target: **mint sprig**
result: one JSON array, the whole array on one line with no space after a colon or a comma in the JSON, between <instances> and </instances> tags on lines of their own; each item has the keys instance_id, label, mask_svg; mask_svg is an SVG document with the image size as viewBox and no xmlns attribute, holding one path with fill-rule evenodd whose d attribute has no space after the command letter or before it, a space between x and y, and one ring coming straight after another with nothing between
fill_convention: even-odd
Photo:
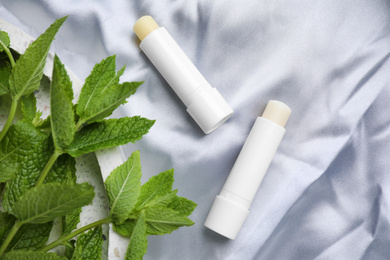
<instances>
[{"instance_id":1,"label":"mint sprig","mask_svg":"<svg viewBox=\"0 0 390 260\"><path fill-rule=\"evenodd\" d=\"M9 76L9 84L7 92L12 96L12 102L8 118L0 134L0 141L3 139L12 123L14 118L19 101L22 96L30 94L39 88L43 74L43 70L46 63L46 59L52 42L58 30L66 19L65 17L55 21L50 27L29 46L23 55L15 62L11 53L7 45L1 40L0 44L9 57L9 60L12 65L12 70ZM4 33L2 33L2 39L4 39Z\"/></svg>"},{"instance_id":2,"label":"mint sprig","mask_svg":"<svg viewBox=\"0 0 390 260\"><path fill-rule=\"evenodd\" d=\"M140 182L130 170L127 175L121 175L121 179L132 179L131 183L126 184L129 186L132 185L135 192L131 192L127 191L126 197L132 203L127 208L127 217L123 222L123 218L118 221L114 221L114 230L124 236L130 237L130 242L127 253L130 259L137 259L136 256L140 253L146 251L147 245L146 237L149 235L161 235L168 234L182 226L190 226L194 224L188 217L197 205L193 202L176 195L177 190L172 190L172 186L174 181L174 174L173 170L168 170L150 178L147 182L140 187L140 193L136 184ZM118 179L116 172L121 170L124 166L122 165L113 171L106 181L106 188L110 198L111 214L114 216L116 209L112 199L121 193L121 186L115 183L112 179ZM139 163L131 158L138 158L138 150L132 154L128 162L131 166L136 165ZM137 250L131 248L134 247L133 236L140 238L137 241ZM118 180L119 183L125 183L122 181ZM133 206L135 200L137 203Z\"/></svg>"},{"instance_id":3,"label":"mint sprig","mask_svg":"<svg viewBox=\"0 0 390 260\"><path fill-rule=\"evenodd\" d=\"M98 150L137 141L147 134L155 121L138 116L107 119L118 106L127 102L127 98L134 94L142 82L120 82L120 77L124 74L125 66L116 72L115 55L108 57L95 66L83 85L77 105L73 103L72 83L64 66L57 55L54 56L52 79L50 85L50 115L45 119L41 118L42 114L37 108L34 91L44 82L49 82L43 75L43 70L51 43L66 17L55 22L35 41L30 45L24 54L12 56L8 34L0 31L0 95L11 95L12 101L8 118L0 135L0 188L5 187L5 191L1 193L4 212L0 212L0 259L101 259L102 224L112 223L115 231L130 238L126 259L141 259L146 252L148 244L147 236L168 234L182 226L190 226L194 224L188 217L196 207L195 203L185 198L177 196L178 190L172 190L174 171L170 170L160 173L141 186L141 172L140 151L134 152L125 163L114 170L104 183L109 196L110 214L105 218L78 228L82 207L90 203L94 196L93 187L87 183L77 184L75 160L78 156ZM62 220L62 234L56 241L46 244L53 226L53 220L59 216ZM60 245L65 245L65 257L45 252ZM13 124L14 116L19 105L22 119Z\"/></svg>"},{"instance_id":4,"label":"mint sprig","mask_svg":"<svg viewBox=\"0 0 390 260\"><path fill-rule=\"evenodd\" d=\"M170 170L161 173L151 178L143 185L139 186L140 171L139 152L135 151L126 163L114 170L105 182L106 188L110 198L111 214L114 221L114 230L122 235L130 237L130 243L126 255L127 259L138 259L139 255L146 253L147 243L147 235L162 235L167 234L183 226L190 226L194 224L188 217L196 207L195 203L189 200L185 201L192 206L191 212L187 211L180 211L175 207L171 207L174 202L181 200L176 194L178 190L172 190L174 171ZM120 201L126 205L118 209L116 201ZM117 215L119 210L120 218ZM133 187L130 189L126 188Z\"/></svg>"}]
</instances>

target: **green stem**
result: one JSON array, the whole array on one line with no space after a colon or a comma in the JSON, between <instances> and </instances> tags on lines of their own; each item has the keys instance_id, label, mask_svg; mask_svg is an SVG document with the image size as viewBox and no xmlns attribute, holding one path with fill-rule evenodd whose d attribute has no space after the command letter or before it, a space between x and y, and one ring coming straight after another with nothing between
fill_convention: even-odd
<instances>
[{"instance_id":1,"label":"green stem","mask_svg":"<svg viewBox=\"0 0 390 260\"><path fill-rule=\"evenodd\" d=\"M12 240L21 226L21 225L17 220L8 234L6 238L2 244L0 250L0 259L1 257Z\"/></svg>"},{"instance_id":2,"label":"green stem","mask_svg":"<svg viewBox=\"0 0 390 260\"><path fill-rule=\"evenodd\" d=\"M10 111L6 122L1 132L0 133L0 142L1 142L8 131L9 129L12 124L17 108L18 104L18 99L14 98L12 100Z\"/></svg>"},{"instance_id":3,"label":"green stem","mask_svg":"<svg viewBox=\"0 0 390 260\"><path fill-rule=\"evenodd\" d=\"M75 131L77 132L81 126L85 123L83 120L79 120L76 125L75 127Z\"/></svg>"},{"instance_id":4,"label":"green stem","mask_svg":"<svg viewBox=\"0 0 390 260\"><path fill-rule=\"evenodd\" d=\"M12 67L16 66L15 65L15 61L12 54L7 46L0 40L0 43L3 48L5 51L10 61Z\"/></svg>"},{"instance_id":5,"label":"green stem","mask_svg":"<svg viewBox=\"0 0 390 260\"><path fill-rule=\"evenodd\" d=\"M53 248L65 243L65 242L78 235L88 230L101 225L104 224L111 222L111 218L109 217L106 218L92 223L91 223L79 229L78 229L71 233L65 236L61 237L57 240L42 248L40 251L46 252Z\"/></svg>"},{"instance_id":6,"label":"green stem","mask_svg":"<svg viewBox=\"0 0 390 260\"><path fill-rule=\"evenodd\" d=\"M55 150L53 154L49 160L45 167L40 175L39 179L38 180L35 185L36 187L42 184L47 175L55 162L60 155L64 153L63 152L62 150Z\"/></svg>"}]
</instances>

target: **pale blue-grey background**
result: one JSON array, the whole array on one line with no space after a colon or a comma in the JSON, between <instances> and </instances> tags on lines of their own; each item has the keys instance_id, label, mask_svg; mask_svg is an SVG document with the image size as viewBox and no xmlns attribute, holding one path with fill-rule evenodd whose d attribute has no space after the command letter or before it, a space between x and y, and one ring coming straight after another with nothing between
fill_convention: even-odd
<instances>
[{"instance_id":1,"label":"pale blue-grey background","mask_svg":"<svg viewBox=\"0 0 390 260\"><path fill-rule=\"evenodd\" d=\"M114 116L141 115L158 121L141 142L123 147L128 157L134 149L140 149L143 169L143 181L164 170L175 168L175 186L181 195L197 202L198 206L191 218L197 223L193 226L181 229L165 236L149 237L149 247L144 259L390 259L390 124L390 0L288 0L236 1L178 1L158 0L136 1L125 0L105 1L64 0L60 1L0 0L0 17L17 26L34 37L38 36L57 18L70 15L57 36L53 49L64 63L83 80L88 76L94 64L109 55L117 54L117 67L128 65L122 81L145 80L144 84ZM251 208L251 212L236 240L230 241L205 228L203 224L214 199L222 187L252 125L270 99L282 100L294 111L286 127L287 132ZM151 14L159 24L168 30L211 84L218 89L235 111L232 118L210 135L204 135L185 111L185 107L141 51L132 30L133 23L141 16Z\"/></svg>"}]
</instances>

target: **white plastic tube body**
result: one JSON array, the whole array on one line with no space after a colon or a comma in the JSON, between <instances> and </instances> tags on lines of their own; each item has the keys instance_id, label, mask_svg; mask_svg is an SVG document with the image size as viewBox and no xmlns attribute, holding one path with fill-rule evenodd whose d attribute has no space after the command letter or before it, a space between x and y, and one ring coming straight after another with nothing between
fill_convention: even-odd
<instances>
[{"instance_id":1,"label":"white plastic tube body","mask_svg":"<svg viewBox=\"0 0 390 260\"><path fill-rule=\"evenodd\" d=\"M212 88L209 84L190 60L184 52L164 27L160 27L151 33L140 43L140 47L179 97L187 107L191 104L194 94L198 91L205 91Z\"/></svg>"},{"instance_id":2,"label":"white plastic tube body","mask_svg":"<svg viewBox=\"0 0 390 260\"><path fill-rule=\"evenodd\" d=\"M226 237L231 239L235 239L249 213L249 208L256 193L283 137L286 131L285 128L270 120L262 117L258 117L255 122L226 181L222 189L221 193L217 196L206 220L205 226Z\"/></svg>"},{"instance_id":3,"label":"white plastic tube body","mask_svg":"<svg viewBox=\"0 0 390 260\"><path fill-rule=\"evenodd\" d=\"M283 127L269 120L262 117L258 117L248 136L236 161L222 190L221 195L222 196L228 192L232 193L248 202L249 206L253 199L270 165L278 147L286 131Z\"/></svg>"},{"instance_id":4,"label":"white plastic tube body","mask_svg":"<svg viewBox=\"0 0 390 260\"><path fill-rule=\"evenodd\" d=\"M187 107L187 110L194 119L206 134L211 132L228 119L234 112L217 90L211 86L164 27L160 27L153 31L144 38L140 44L140 47L164 78Z\"/></svg>"}]
</instances>

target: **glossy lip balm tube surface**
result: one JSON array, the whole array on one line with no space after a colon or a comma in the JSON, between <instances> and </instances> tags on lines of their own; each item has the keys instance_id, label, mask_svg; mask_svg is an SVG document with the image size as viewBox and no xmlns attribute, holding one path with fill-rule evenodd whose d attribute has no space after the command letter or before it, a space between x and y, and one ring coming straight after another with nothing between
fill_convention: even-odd
<instances>
[{"instance_id":1,"label":"glossy lip balm tube surface","mask_svg":"<svg viewBox=\"0 0 390 260\"><path fill-rule=\"evenodd\" d=\"M206 220L205 226L226 237L234 240L249 213L249 208L254 197L272 160L281 141L285 133L285 125L291 112L290 108L282 102L270 100L262 116L257 118L227 179L219 196L217 196Z\"/></svg>"},{"instance_id":2,"label":"glossy lip balm tube surface","mask_svg":"<svg viewBox=\"0 0 390 260\"><path fill-rule=\"evenodd\" d=\"M134 30L139 39L141 40L140 47L183 102L187 108L187 112L192 116L197 123L206 134L210 133L225 122L234 112L217 90L211 86L194 65L164 27L159 27L152 17L148 16L143 16L134 24Z\"/></svg>"}]
</instances>

